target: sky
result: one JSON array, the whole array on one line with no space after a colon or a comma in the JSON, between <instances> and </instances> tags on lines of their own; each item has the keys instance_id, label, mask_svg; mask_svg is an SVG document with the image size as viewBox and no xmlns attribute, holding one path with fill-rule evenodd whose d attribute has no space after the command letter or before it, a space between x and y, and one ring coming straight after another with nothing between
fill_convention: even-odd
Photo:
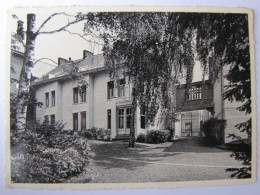
<instances>
[{"instance_id":1,"label":"sky","mask_svg":"<svg viewBox=\"0 0 260 195\"><path fill-rule=\"evenodd\" d=\"M89 36L84 37L88 40L99 42L101 44L94 44L89 42L85 40L77 34L83 35L84 23L84 21L76 24L71 25L68 29L71 33L78 33L76 34L72 34L63 31L52 34L44 34L37 36L35 46L35 59L48 58L52 60L44 59L41 61L57 66L57 61L59 57L67 59L71 58L73 60L81 59L83 56L83 50L87 50L92 52L96 54L102 53L102 40ZM70 15L59 15L55 16L47 22L42 31L50 31L58 29L70 22L74 20L74 16L78 13L74 12L67 12L65 13ZM11 32L15 32L17 28L17 21L20 20L24 22L24 28L26 31L26 24L27 20L26 17L27 13L21 11L17 11L14 13L10 13L16 15L17 17L11 19ZM38 29L41 25L48 17L55 12L43 10L45 11L39 10L36 14L36 29ZM202 69L200 65L199 61L196 61L194 69L194 73L193 82L202 80ZM51 70L49 66L43 73L44 74ZM38 76L42 74L37 73Z\"/></svg>"},{"instance_id":2,"label":"sky","mask_svg":"<svg viewBox=\"0 0 260 195\"><path fill-rule=\"evenodd\" d=\"M78 35L72 34L63 31L52 34L42 34L37 36L35 44L35 59L50 58L51 60L44 59L43 61L51 64L55 64L51 61L57 62L59 56L66 59L70 58L73 60L79 59L83 57L83 50L88 50L94 53L94 54L98 54L102 52L102 48L100 45L91 43L85 40ZM50 31L58 29L70 22L74 20L74 18L66 15L58 15L49 20L41 31ZM26 24L27 20L26 17L27 13L19 12L15 12L15 14L19 19L13 18L11 20L11 32L15 32L17 28L17 23L18 19L24 22L24 28L26 31ZM54 13L49 11L45 12L40 11L36 13L36 29L38 29L41 25L49 16ZM80 22L72 25L67 29L72 33L77 33L83 35L84 22ZM86 39L89 40L93 40L93 37L87 36ZM101 45L103 40L95 40L99 41ZM75 15L77 13L68 13Z\"/></svg>"}]
</instances>

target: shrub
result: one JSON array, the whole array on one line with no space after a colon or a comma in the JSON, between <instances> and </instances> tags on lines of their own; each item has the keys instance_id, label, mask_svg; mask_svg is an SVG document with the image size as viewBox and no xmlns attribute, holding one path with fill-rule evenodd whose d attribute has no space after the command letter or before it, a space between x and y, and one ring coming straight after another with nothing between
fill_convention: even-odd
<instances>
[{"instance_id":1,"label":"shrub","mask_svg":"<svg viewBox=\"0 0 260 195\"><path fill-rule=\"evenodd\" d=\"M213 145L214 144L222 144L224 141L224 132L226 125L226 120L219 120L221 119L212 118L203 124L202 130L204 134L207 138L211 139Z\"/></svg>"},{"instance_id":2,"label":"shrub","mask_svg":"<svg viewBox=\"0 0 260 195\"><path fill-rule=\"evenodd\" d=\"M156 144L160 143L164 143L166 142L168 138L168 134L166 132L158 130L151 130L150 132L149 130L146 136L146 142L149 143Z\"/></svg>"},{"instance_id":3,"label":"shrub","mask_svg":"<svg viewBox=\"0 0 260 195\"><path fill-rule=\"evenodd\" d=\"M20 183L56 183L63 182L68 179L81 173L87 171L90 162L91 156L89 153L89 147L87 141L79 135L71 135L71 131L63 131L64 125L60 123L54 124L56 125L42 124L37 121L29 122L25 131L19 134L12 130L11 143L12 141L11 156L11 178L13 182Z\"/></svg>"},{"instance_id":4,"label":"shrub","mask_svg":"<svg viewBox=\"0 0 260 195\"><path fill-rule=\"evenodd\" d=\"M174 133L174 129L169 129L169 131L167 141L170 141L168 142L172 141Z\"/></svg>"},{"instance_id":5,"label":"shrub","mask_svg":"<svg viewBox=\"0 0 260 195\"><path fill-rule=\"evenodd\" d=\"M146 135L142 133L140 133L137 137L137 138L136 142L145 143L146 139Z\"/></svg>"},{"instance_id":6,"label":"shrub","mask_svg":"<svg viewBox=\"0 0 260 195\"><path fill-rule=\"evenodd\" d=\"M84 136L85 138L90 139L105 139L106 136L106 139L110 139L111 134L111 130L106 130L102 128L91 127L93 128L89 129L86 129L81 131L80 134Z\"/></svg>"},{"instance_id":7,"label":"shrub","mask_svg":"<svg viewBox=\"0 0 260 195\"><path fill-rule=\"evenodd\" d=\"M233 134L231 134L227 137L231 137L233 140L234 141L228 144L227 144L230 148L232 151L230 157L234 157L238 162L242 162L242 166L238 168L227 168L226 171L229 172L234 172L230 175L233 179L235 177L239 179L250 178L251 178L251 170L252 150L252 146L251 139L245 140L240 137Z\"/></svg>"},{"instance_id":8,"label":"shrub","mask_svg":"<svg viewBox=\"0 0 260 195\"><path fill-rule=\"evenodd\" d=\"M89 139L97 139L97 135L96 130L97 128L94 127L90 129L81 130L80 133L82 135L86 138Z\"/></svg>"}]
</instances>

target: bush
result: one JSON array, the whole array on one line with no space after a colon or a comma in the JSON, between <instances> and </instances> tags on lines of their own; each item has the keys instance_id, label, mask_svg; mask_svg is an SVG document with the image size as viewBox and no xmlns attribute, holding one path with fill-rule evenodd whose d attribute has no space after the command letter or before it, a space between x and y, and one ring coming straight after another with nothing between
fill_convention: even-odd
<instances>
[{"instance_id":1,"label":"bush","mask_svg":"<svg viewBox=\"0 0 260 195\"><path fill-rule=\"evenodd\" d=\"M205 136L206 137L210 139L212 144L223 144L224 142L224 132L226 125L226 120L222 120L214 118L212 118L203 124L202 130Z\"/></svg>"},{"instance_id":2,"label":"bush","mask_svg":"<svg viewBox=\"0 0 260 195\"><path fill-rule=\"evenodd\" d=\"M145 143L146 141L146 135L142 133L140 133L137 137L137 138L136 142Z\"/></svg>"},{"instance_id":3,"label":"bush","mask_svg":"<svg viewBox=\"0 0 260 195\"><path fill-rule=\"evenodd\" d=\"M161 143L165 143L167 140L169 135L166 132L158 130L151 130L150 132L149 130L146 136L146 142L149 143L156 144Z\"/></svg>"},{"instance_id":4,"label":"bush","mask_svg":"<svg viewBox=\"0 0 260 195\"><path fill-rule=\"evenodd\" d=\"M42 124L37 121L33 121L28 123L25 131L19 134L13 130L11 133L11 176L12 181L18 183L57 183L62 182L83 172L86 172L89 166L91 156L89 153L89 147L87 141L79 135L71 135L71 131L63 131L64 125L60 123L54 124L56 125Z\"/></svg>"},{"instance_id":5,"label":"bush","mask_svg":"<svg viewBox=\"0 0 260 195\"><path fill-rule=\"evenodd\" d=\"M80 133L82 135L86 138L89 139L97 139L97 128L94 127L90 129L81 130Z\"/></svg>"},{"instance_id":6,"label":"bush","mask_svg":"<svg viewBox=\"0 0 260 195\"><path fill-rule=\"evenodd\" d=\"M110 139L111 134L111 130L106 130L102 128L91 127L93 128L89 129L86 129L81 131L81 136L82 134L85 138L90 139Z\"/></svg>"},{"instance_id":7,"label":"bush","mask_svg":"<svg viewBox=\"0 0 260 195\"><path fill-rule=\"evenodd\" d=\"M169 129L169 133L168 136L167 141L170 141L168 142L172 141L174 135L174 131L176 130L173 129Z\"/></svg>"}]
</instances>

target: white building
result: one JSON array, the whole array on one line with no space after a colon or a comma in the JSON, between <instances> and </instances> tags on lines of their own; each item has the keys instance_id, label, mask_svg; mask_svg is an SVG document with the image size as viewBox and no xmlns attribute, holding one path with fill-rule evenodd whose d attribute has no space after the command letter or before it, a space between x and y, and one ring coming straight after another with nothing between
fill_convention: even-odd
<instances>
[{"instance_id":1,"label":"white building","mask_svg":"<svg viewBox=\"0 0 260 195\"><path fill-rule=\"evenodd\" d=\"M95 127L107 129L111 130L111 139L129 138L130 129L131 109L131 82L124 76L123 72L116 78L110 77L104 64L104 58L102 54L95 55L85 50L83 53L83 59L72 61L59 58L59 66L55 68L36 81L32 86L36 91L36 100L43 103L44 107L36 109L36 118L40 120L49 120L50 122L61 121L66 124L64 128L78 131ZM222 76L213 84L208 81L202 81L191 83L188 88L183 85L175 89L175 95L174 99L177 113L172 126L175 130L175 134L181 137L188 136L200 136L202 124L212 117L227 120L227 127L225 130L223 140L227 142L232 140L225 138L231 133L239 134L239 131L234 127L237 123L245 121L250 116L245 116L245 114L236 110L237 102L231 103L227 100L223 100L222 96L224 88L224 82L227 82ZM162 130L167 129L164 122L154 124L154 126L146 124L145 119L145 114L138 108L136 112L135 126L136 136L140 133L146 133L148 129L155 129ZM75 71L81 76L80 82L84 81L87 85L82 85L79 89L78 84L72 77Z\"/></svg>"},{"instance_id":2,"label":"white building","mask_svg":"<svg viewBox=\"0 0 260 195\"><path fill-rule=\"evenodd\" d=\"M111 80L104 66L104 58L102 54L98 55L94 55L87 51L83 51L83 59L75 61L68 61L59 57L59 66L55 68L34 83L33 86L36 91L36 100L43 103L43 107L36 110L36 118L40 120L61 121L66 124L64 128L69 129L77 130L88 129L94 127L102 128L111 130L111 139L128 136L130 131L131 105L131 82L122 75L115 79ZM135 129L137 134L145 130L145 120L144 115L141 115L140 110L137 108ZM75 67L82 76L82 78L87 84L82 86L82 90L79 91L78 84L71 78L69 72L75 71Z\"/></svg>"}]
</instances>

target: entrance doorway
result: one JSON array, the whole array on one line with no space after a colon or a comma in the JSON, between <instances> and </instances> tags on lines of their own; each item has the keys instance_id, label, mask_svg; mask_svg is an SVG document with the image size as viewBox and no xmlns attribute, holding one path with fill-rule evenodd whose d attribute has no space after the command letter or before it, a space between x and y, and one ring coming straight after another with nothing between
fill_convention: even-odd
<instances>
[{"instance_id":1,"label":"entrance doorway","mask_svg":"<svg viewBox=\"0 0 260 195\"><path fill-rule=\"evenodd\" d=\"M117 111L117 128L118 126L117 133L119 135L129 135L130 133L131 114L131 108L129 107L125 108L118 108Z\"/></svg>"}]
</instances>

